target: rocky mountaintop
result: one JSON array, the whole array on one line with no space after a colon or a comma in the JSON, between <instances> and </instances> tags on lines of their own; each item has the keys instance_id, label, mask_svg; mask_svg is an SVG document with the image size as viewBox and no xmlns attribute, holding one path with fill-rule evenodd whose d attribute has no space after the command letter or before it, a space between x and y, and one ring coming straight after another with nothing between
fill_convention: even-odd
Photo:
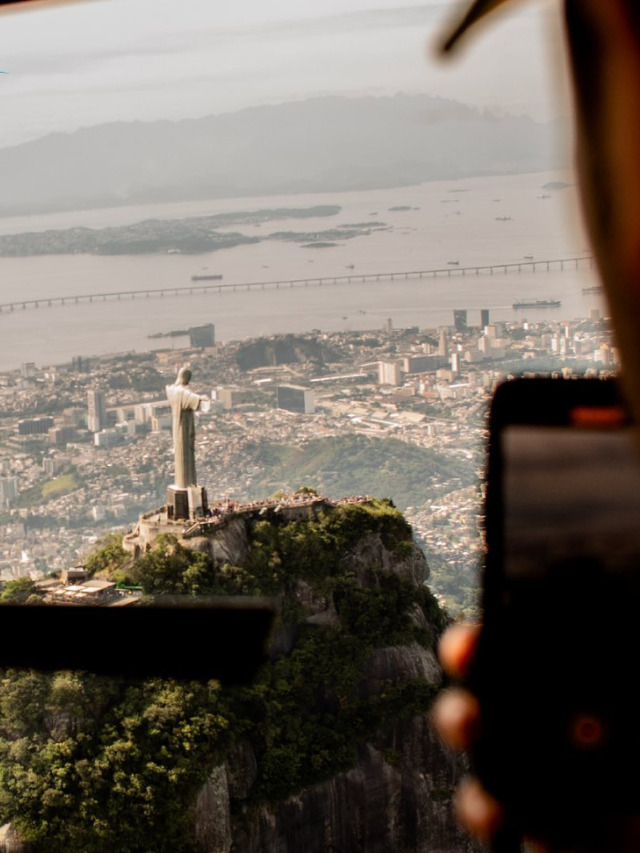
<instances>
[{"instance_id":1,"label":"rocky mountaintop","mask_svg":"<svg viewBox=\"0 0 640 853\"><path fill-rule=\"evenodd\" d=\"M338 849L346 853L387 853L391 850L450 853L474 849L457 828L449 804L459 771L456 760L434 739L426 714L442 680L433 647L446 619L427 587L428 567L402 515L389 502L368 499L331 507L319 501L287 513L245 514L222 524L218 531L181 542L164 534L136 561L110 544L90 562L94 571L144 588L146 593L277 595L281 606L270 659L253 684L230 688L218 684L154 679L135 684L78 673L38 674L5 672L0 699L0 759L7 770L0 778L0 817L37 851L208 851L212 853L292 853ZM144 654L144 638L132 653ZM208 655L215 650L195 649L193 654Z\"/></svg>"}]
</instances>

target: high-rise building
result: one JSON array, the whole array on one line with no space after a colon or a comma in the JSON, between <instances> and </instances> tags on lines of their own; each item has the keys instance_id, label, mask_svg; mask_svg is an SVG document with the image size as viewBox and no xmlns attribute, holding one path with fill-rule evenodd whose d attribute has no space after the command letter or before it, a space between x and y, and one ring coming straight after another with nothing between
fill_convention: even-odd
<instances>
[{"instance_id":1,"label":"high-rise building","mask_svg":"<svg viewBox=\"0 0 640 853\"><path fill-rule=\"evenodd\" d=\"M392 362L380 361L378 364L378 384L396 386L400 384L402 380L402 373L400 365L398 362Z\"/></svg>"},{"instance_id":2,"label":"high-rise building","mask_svg":"<svg viewBox=\"0 0 640 853\"><path fill-rule=\"evenodd\" d=\"M468 328L467 321L467 309L454 309L453 314L454 320L454 324L456 331L461 332L466 332Z\"/></svg>"},{"instance_id":3,"label":"high-rise building","mask_svg":"<svg viewBox=\"0 0 640 853\"><path fill-rule=\"evenodd\" d=\"M444 358L448 356L449 352L448 339L447 334L445 329L441 329L439 337L438 355Z\"/></svg>"},{"instance_id":4,"label":"high-rise building","mask_svg":"<svg viewBox=\"0 0 640 853\"><path fill-rule=\"evenodd\" d=\"M202 348L214 346L215 342L215 329L214 324L208 324L196 327L189 328L190 347L194 348Z\"/></svg>"},{"instance_id":5,"label":"high-rise building","mask_svg":"<svg viewBox=\"0 0 640 853\"><path fill-rule=\"evenodd\" d=\"M109 448L121 443L124 440L122 434L117 430L113 428L108 428L95 433L94 438L94 444L96 447Z\"/></svg>"},{"instance_id":6,"label":"high-rise building","mask_svg":"<svg viewBox=\"0 0 640 853\"><path fill-rule=\"evenodd\" d=\"M214 390L213 394L215 400L222 404L225 410L231 409L246 402L251 393L250 389L237 386L221 386Z\"/></svg>"},{"instance_id":7,"label":"high-rise building","mask_svg":"<svg viewBox=\"0 0 640 853\"><path fill-rule=\"evenodd\" d=\"M478 342L478 348L486 357L490 357L492 349L492 343L493 339L489 336L481 336Z\"/></svg>"},{"instance_id":8,"label":"high-rise building","mask_svg":"<svg viewBox=\"0 0 640 853\"><path fill-rule=\"evenodd\" d=\"M60 427L53 427L48 431L49 441L51 445L63 447L71 441L73 441L76 436L76 431L74 427L68 426L64 426Z\"/></svg>"},{"instance_id":9,"label":"high-rise building","mask_svg":"<svg viewBox=\"0 0 640 853\"><path fill-rule=\"evenodd\" d=\"M313 390L302 386L290 385L280 385L276 387L277 408L303 414L311 414L315 412L314 394Z\"/></svg>"},{"instance_id":10,"label":"high-rise building","mask_svg":"<svg viewBox=\"0 0 640 853\"><path fill-rule=\"evenodd\" d=\"M4 477L0 479L0 508L5 508L18 496L18 481L17 477Z\"/></svg>"},{"instance_id":11,"label":"high-rise building","mask_svg":"<svg viewBox=\"0 0 640 853\"><path fill-rule=\"evenodd\" d=\"M169 403L165 400L142 403L135 406L134 412L136 421L143 422L151 422L153 417L160 417L167 414L171 416L171 408Z\"/></svg>"},{"instance_id":12,"label":"high-rise building","mask_svg":"<svg viewBox=\"0 0 640 853\"><path fill-rule=\"evenodd\" d=\"M88 403L87 426L90 432L98 433L107 426L107 418L104 392L99 390L94 389L87 391Z\"/></svg>"},{"instance_id":13,"label":"high-rise building","mask_svg":"<svg viewBox=\"0 0 640 853\"><path fill-rule=\"evenodd\" d=\"M47 457L43 459L43 470L46 475L54 477L60 470L63 465L63 461L56 457Z\"/></svg>"},{"instance_id":14,"label":"high-rise building","mask_svg":"<svg viewBox=\"0 0 640 853\"><path fill-rule=\"evenodd\" d=\"M35 435L42 435L48 433L49 429L54 425L54 421L52 417L48 416L42 416L42 417L27 419L22 419L18 421L18 434L22 436Z\"/></svg>"},{"instance_id":15,"label":"high-rise building","mask_svg":"<svg viewBox=\"0 0 640 853\"><path fill-rule=\"evenodd\" d=\"M412 355L408 356L403 356L401 360L402 369L407 374L419 373L432 370L436 370L445 366L448 362L448 358L438 355Z\"/></svg>"},{"instance_id":16,"label":"high-rise building","mask_svg":"<svg viewBox=\"0 0 640 853\"><path fill-rule=\"evenodd\" d=\"M91 364L89 359L81 356L77 356L72 358L71 366L72 370L76 372L85 373L89 372L91 368Z\"/></svg>"},{"instance_id":17,"label":"high-rise building","mask_svg":"<svg viewBox=\"0 0 640 853\"><path fill-rule=\"evenodd\" d=\"M490 313L489 309L481 309L481 322L480 324L483 329L490 324Z\"/></svg>"}]
</instances>

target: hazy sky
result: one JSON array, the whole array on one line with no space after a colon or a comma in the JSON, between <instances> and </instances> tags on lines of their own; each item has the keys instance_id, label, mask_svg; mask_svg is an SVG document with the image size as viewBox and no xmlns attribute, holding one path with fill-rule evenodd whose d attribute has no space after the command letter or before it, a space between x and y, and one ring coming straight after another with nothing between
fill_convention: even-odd
<instances>
[{"instance_id":1,"label":"hazy sky","mask_svg":"<svg viewBox=\"0 0 640 853\"><path fill-rule=\"evenodd\" d=\"M458 6L456 0L308 0L90 0L51 7L37 3L37 11L13 11L0 13L0 69L9 72L0 76L0 147L55 132L116 120L180 119L237 110L249 106L326 94L371 95L419 92L451 98L499 112L526 113L542 120L566 111L554 93L557 75L551 59L555 53L553 20L556 4L521 2L515 14L502 18L453 64L436 62L428 48Z\"/></svg>"}]
</instances>

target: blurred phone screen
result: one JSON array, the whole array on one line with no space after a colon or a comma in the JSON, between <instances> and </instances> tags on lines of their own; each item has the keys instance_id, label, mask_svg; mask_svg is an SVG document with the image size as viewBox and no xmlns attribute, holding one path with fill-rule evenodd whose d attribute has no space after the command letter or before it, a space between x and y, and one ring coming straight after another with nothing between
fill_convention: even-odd
<instances>
[{"instance_id":1,"label":"blurred phone screen","mask_svg":"<svg viewBox=\"0 0 640 853\"><path fill-rule=\"evenodd\" d=\"M518 426L508 426L502 433L504 532L504 572L509 579L541 577L568 559L573 563L582 559L596 560L603 570L617 574L640 573L640 462L631 429L586 429L569 426Z\"/></svg>"}]
</instances>

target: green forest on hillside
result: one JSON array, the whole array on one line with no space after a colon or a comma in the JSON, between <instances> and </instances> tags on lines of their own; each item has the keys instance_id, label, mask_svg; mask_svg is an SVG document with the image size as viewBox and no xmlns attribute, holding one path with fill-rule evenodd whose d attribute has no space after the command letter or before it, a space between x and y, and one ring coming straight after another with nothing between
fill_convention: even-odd
<instances>
[{"instance_id":1,"label":"green forest on hillside","mask_svg":"<svg viewBox=\"0 0 640 853\"><path fill-rule=\"evenodd\" d=\"M279 490L292 492L303 485L308 485L331 498L364 494L391 498L399 509L421 504L432 498L445 482L455 489L474 484L477 479L474 463L462 457L452 458L430 448L423 448L394 438L374 439L359 435L314 439L301 446L283 445L264 442L248 449L252 463L262 468L262 473L252 480L250 491L252 499L258 499Z\"/></svg>"}]
</instances>

